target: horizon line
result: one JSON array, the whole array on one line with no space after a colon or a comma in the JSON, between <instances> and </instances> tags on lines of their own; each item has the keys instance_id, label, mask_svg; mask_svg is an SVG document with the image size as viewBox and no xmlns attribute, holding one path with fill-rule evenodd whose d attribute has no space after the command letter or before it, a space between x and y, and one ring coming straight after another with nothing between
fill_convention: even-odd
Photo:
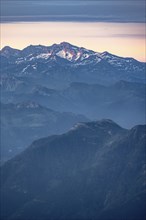
<instances>
[{"instance_id":1,"label":"horizon line","mask_svg":"<svg viewBox=\"0 0 146 220\"><path fill-rule=\"evenodd\" d=\"M111 53L113 52L107 51L106 50L101 52L97 51L95 51L95 50L80 46L75 45L69 42L63 41L59 42L61 43L54 43L50 45L38 44L30 44L24 47L21 47L17 48L7 45L6 45L1 48L1 45L0 47L0 51L1 53L3 49L7 47L11 48L12 49L22 51L27 48L31 46L35 47L39 46L46 47L52 47L54 45L59 45L64 43L69 44L72 46L79 47L77 48L82 48L92 51L96 53L100 53L99 54L107 52L108 53L115 56L120 58L124 58L127 59L125 58L133 59L139 62L146 63L146 61L139 60L136 58L128 56L122 56L115 54Z\"/></svg>"}]
</instances>

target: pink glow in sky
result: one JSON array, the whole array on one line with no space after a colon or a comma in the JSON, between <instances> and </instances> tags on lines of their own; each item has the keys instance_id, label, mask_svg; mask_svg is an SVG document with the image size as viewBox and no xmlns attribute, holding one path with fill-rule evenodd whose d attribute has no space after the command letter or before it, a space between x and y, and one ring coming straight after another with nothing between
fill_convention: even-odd
<instances>
[{"instance_id":1,"label":"pink glow in sky","mask_svg":"<svg viewBox=\"0 0 146 220\"><path fill-rule=\"evenodd\" d=\"M115 23L85 22L87 23L81 22L32 22L24 23L18 22L20 23L1 23L1 48L8 45L14 48L21 49L31 44L35 45L39 44L48 46L57 43L64 41L68 42L75 45L80 46L100 52L107 51L114 54L125 57L133 57L141 61L145 61L146 58L145 53L146 48L145 41L145 25L142 23Z\"/></svg>"}]
</instances>

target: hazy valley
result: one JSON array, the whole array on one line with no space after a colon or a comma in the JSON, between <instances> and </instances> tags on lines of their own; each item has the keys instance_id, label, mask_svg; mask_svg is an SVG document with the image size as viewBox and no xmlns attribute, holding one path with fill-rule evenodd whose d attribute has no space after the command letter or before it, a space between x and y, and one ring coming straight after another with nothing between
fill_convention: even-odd
<instances>
[{"instance_id":1,"label":"hazy valley","mask_svg":"<svg viewBox=\"0 0 146 220\"><path fill-rule=\"evenodd\" d=\"M129 128L137 124L143 124L145 120L145 63L138 62L132 58L124 58L113 55L107 52L99 53L84 48L80 48L65 42L57 44L48 47L39 45L37 46L29 46L23 50L19 50L8 47L3 48L0 53L1 59L1 74L0 79L2 111L1 118L1 126L3 139L2 141L3 151L7 152L4 158L9 158L21 149L25 148L34 140L41 137L45 137L46 135L62 133L66 131L75 123L78 121L93 120L105 118L110 118L123 126ZM7 140L4 135L9 133L11 138ZM51 111L55 111L54 116ZM22 137L25 132L26 136ZM65 121L63 117L67 117Z\"/></svg>"}]
</instances>

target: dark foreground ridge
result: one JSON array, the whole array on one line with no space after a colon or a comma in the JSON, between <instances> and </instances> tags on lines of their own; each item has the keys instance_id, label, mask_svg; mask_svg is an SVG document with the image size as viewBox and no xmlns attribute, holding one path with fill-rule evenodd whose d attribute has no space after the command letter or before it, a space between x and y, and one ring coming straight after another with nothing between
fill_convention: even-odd
<instances>
[{"instance_id":1,"label":"dark foreground ridge","mask_svg":"<svg viewBox=\"0 0 146 220\"><path fill-rule=\"evenodd\" d=\"M34 142L25 152L4 164L1 168L1 220L46 220L50 219L55 220L65 220L70 219L91 220L137 220L139 219L144 220L146 216L145 209L145 156L146 128L143 124L128 130L122 128L110 120L102 120L97 122L79 123L68 132L62 135L54 135Z\"/></svg>"}]
</instances>

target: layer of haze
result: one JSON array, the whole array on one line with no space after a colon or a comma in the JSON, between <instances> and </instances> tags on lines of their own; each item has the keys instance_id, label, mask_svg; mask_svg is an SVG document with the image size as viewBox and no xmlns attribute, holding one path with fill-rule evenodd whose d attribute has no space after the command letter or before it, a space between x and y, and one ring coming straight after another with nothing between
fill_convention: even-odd
<instances>
[{"instance_id":1,"label":"layer of haze","mask_svg":"<svg viewBox=\"0 0 146 220\"><path fill-rule=\"evenodd\" d=\"M133 57L141 61L145 61L145 25L142 23L110 23L88 22L44 22L20 22L16 23L1 23L1 48L7 45L19 49L21 49L31 44L36 45L40 44L48 46L59 42L66 41L78 46L80 46L100 52L107 51L120 56L129 57Z\"/></svg>"}]
</instances>

